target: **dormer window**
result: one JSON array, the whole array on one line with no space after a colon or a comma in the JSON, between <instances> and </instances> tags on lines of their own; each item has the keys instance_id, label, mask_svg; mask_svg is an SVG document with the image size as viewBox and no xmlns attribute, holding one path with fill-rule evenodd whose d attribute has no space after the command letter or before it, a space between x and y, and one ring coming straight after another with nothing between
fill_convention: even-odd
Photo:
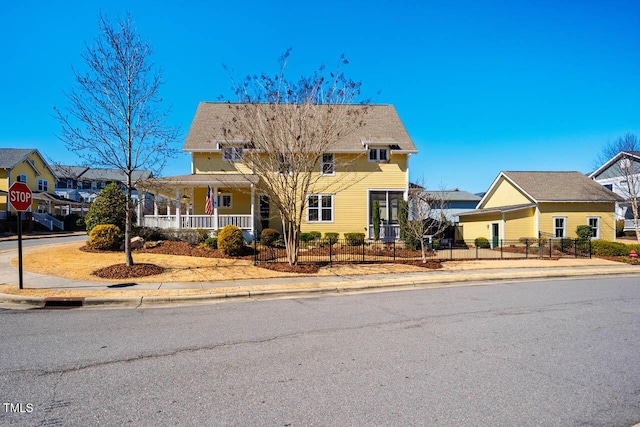
<instances>
[{"instance_id":1,"label":"dormer window","mask_svg":"<svg viewBox=\"0 0 640 427\"><path fill-rule=\"evenodd\" d=\"M18 174L17 180L18 182L27 183L27 178L26 174L20 174L19 176Z\"/></svg>"},{"instance_id":2,"label":"dormer window","mask_svg":"<svg viewBox=\"0 0 640 427\"><path fill-rule=\"evenodd\" d=\"M333 153L325 153L322 155L321 170L321 174L326 176L327 175L331 176L335 174L335 159Z\"/></svg>"},{"instance_id":3,"label":"dormer window","mask_svg":"<svg viewBox=\"0 0 640 427\"><path fill-rule=\"evenodd\" d=\"M388 160L388 149L386 148L369 148L369 157L368 157L370 162L387 162Z\"/></svg>"},{"instance_id":4,"label":"dormer window","mask_svg":"<svg viewBox=\"0 0 640 427\"><path fill-rule=\"evenodd\" d=\"M222 152L222 157L224 161L229 162L237 162L242 161L243 153L243 147L223 147Z\"/></svg>"}]
</instances>

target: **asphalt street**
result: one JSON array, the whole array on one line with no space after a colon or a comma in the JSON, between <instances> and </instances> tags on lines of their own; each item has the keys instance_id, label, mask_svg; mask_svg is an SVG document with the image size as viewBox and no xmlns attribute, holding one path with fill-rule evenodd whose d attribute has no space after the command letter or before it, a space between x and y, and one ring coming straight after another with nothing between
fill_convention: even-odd
<instances>
[{"instance_id":1,"label":"asphalt street","mask_svg":"<svg viewBox=\"0 0 640 427\"><path fill-rule=\"evenodd\" d=\"M84 234L83 235L79 235L59 237L31 238L23 238L23 247L27 247L44 245L55 244L68 243L82 241L86 241L88 238L88 236ZM5 240L0 242L0 251L18 249L18 240Z\"/></svg>"},{"instance_id":2,"label":"asphalt street","mask_svg":"<svg viewBox=\"0 0 640 427\"><path fill-rule=\"evenodd\" d=\"M589 425L628 426L640 421L640 284L637 278L543 281L321 297L244 301L171 308L130 310L100 309L0 311L0 401L0 425L303 425L470 425Z\"/></svg>"}]
</instances>

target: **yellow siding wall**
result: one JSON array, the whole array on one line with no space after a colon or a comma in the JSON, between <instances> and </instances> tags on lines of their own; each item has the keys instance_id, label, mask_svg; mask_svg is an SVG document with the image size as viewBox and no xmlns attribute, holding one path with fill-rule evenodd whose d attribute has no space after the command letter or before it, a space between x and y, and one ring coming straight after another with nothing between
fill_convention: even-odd
<instances>
[{"instance_id":1,"label":"yellow siding wall","mask_svg":"<svg viewBox=\"0 0 640 427\"><path fill-rule=\"evenodd\" d=\"M344 233L355 232L362 232L368 235L368 190L383 190L406 191L407 183L407 155L392 154L389 163L381 163L369 162L365 154L360 156L343 154L336 154L335 157L337 166L335 176L323 177L313 189L313 193L327 193L334 194L334 223L310 223L306 221L306 215L301 227L303 232L312 231L340 233L340 239ZM339 166L345 162L351 163L346 169Z\"/></svg>"},{"instance_id":2,"label":"yellow siding wall","mask_svg":"<svg viewBox=\"0 0 640 427\"><path fill-rule=\"evenodd\" d=\"M532 201L528 198L519 190L509 182L503 178L500 178L500 180L497 184L495 189L483 206L481 208L487 208L508 206L532 203Z\"/></svg>"},{"instance_id":3,"label":"yellow siding wall","mask_svg":"<svg viewBox=\"0 0 640 427\"><path fill-rule=\"evenodd\" d=\"M368 189L381 190L406 191L407 185L407 154L392 154L388 163L369 162L366 154L335 154L336 171L334 176L320 177L309 192L316 194L334 194L334 221L330 223L307 223L305 209L305 219L302 223L302 231L337 232L341 234L351 232L368 232ZM193 153L193 161L196 174L201 173L250 173L242 163L230 163L222 161L221 153ZM250 214L250 188L240 190L236 189L228 191L233 193L233 209L220 209L218 214ZM195 188L194 205L195 214L204 214L206 188ZM272 204L271 209L270 227L281 230L280 219ZM255 194L255 214L259 214L259 205L258 192ZM320 170L320 163L316 167L318 177ZM223 188L218 192L226 192Z\"/></svg>"},{"instance_id":4,"label":"yellow siding wall","mask_svg":"<svg viewBox=\"0 0 640 427\"><path fill-rule=\"evenodd\" d=\"M578 225L588 225L587 217L600 217L600 239L613 241L615 237L614 203L540 203L540 232L547 235L554 235L554 217L567 217L566 224L566 236L569 238L577 238L576 229Z\"/></svg>"},{"instance_id":5,"label":"yellow siding wall","mask_svg":"<svg viewBox=\"0 0 640 427\"><path fill-rule=\"evenodd\" d=\"M500 238L507 240L518 240L521 238L537 238L535 231L535 208L530 208L528 209L505 213L505 236Z\"/></svg>"},{"instance_id":6,"label":"yellow siding wall","mask_svg":"<svg viewBox=\"0 0 640 427\"><path fill-rule=\"evenodd\" d=\"M55 194L55 178L39 155L34 152L27 157L33 160L36 168L41 174L37 175L33 168L25 161L18 164L10 171L11 179L10 184L7 177L8 173L4 170L0 171L0 190L7 191L11 184L17 181L18 176L23 174L27 176L27 186L34 192L38 192L38 179L48 180L48 189L47 193L51 194ZM8 201L6 196L0 196L0 210L6 210ZM33 211L37 211L37 201L34 201L31 207ZM12 207L10 211L14 211Z\"/></svg>"},{"instance_id":7,"label":"yellow siding wall","mask_svg":"<svg viewBox=\"0 0 640 427\"><path fill-rule=\"evenodd\" d=\"M225 208L219 205L218 214L221 215L230 215L228 214L245 215L250 214L251 210L251 200L250 188L244 189L231 189L219 188L218 191L219 195L226 194L232 194L232 208ZM205 215L206 188L194 188L194 215ZM258 199L256 195L255 206L255 212L258 213Z\"/></svg>"},{"instance_id":8,"label":"yellow siding wall","mask_svg":"<svg viewBox=\"0 0 640 427\"><path fill-rule=\"evenodd\" d=\"M244 173L248 174L251 173L250 169L240 162L227 162L222 160L222 152L211 152L209 153L192 153L192 159L194 168L196 174L203 173Z\"/></svg>"},{"instance_id":9,"label":"yellow siding wall","mask_svg":"<svg viewBox=\"0 0 640 427\"><path fill-rule=\"evenodd\" d=\"M465 217L461 217L460 223L463 227L463 239L468 242L471 242L479 237L484 237L490 240L491 238L491 223L500 222L502 221L502 217L500 213L491 213L493 214L476 215Z\"/></svg>"}]
</instances>

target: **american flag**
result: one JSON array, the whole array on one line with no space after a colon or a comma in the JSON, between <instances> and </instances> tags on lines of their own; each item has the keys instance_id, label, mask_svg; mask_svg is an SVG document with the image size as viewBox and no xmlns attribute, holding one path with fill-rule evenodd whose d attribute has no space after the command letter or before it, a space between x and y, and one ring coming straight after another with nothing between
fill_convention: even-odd
<instances>
[{"instance_id":1,"label":"american flag","mask_svg":"<svg viewBox=\"0 0 640 427\"><path fill-rule=\"evenodd\" d=\"M205 213L209 215L212 215L213 211L212 194L211 188L212 187L208 186L207 190L205 208Z\"/></svg>"}]
</instances>

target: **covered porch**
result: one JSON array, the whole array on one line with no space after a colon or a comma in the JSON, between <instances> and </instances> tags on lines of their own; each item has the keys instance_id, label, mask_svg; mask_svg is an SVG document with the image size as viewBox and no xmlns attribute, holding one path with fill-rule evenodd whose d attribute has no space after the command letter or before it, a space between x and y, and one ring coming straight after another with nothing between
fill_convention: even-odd
<instances>
[{"instance_id":1,"label":"covered porch","mask_svg":"<svg viewBox=\"0 0 640 427\"><path fill-rule=\"evenodd\" d=\"M252 241L256 234L257 218L255 185L258 181L258 177L238 174L193 174L156 179L146 183L138 208L137 217L139 226L167 229L201 229L218 230L228 225L234 225L241 229L248 241ZM145 198L150 194L153 200L153 212L145 212L143 207L147 205Z\"/></svg>"}]
</instances>

